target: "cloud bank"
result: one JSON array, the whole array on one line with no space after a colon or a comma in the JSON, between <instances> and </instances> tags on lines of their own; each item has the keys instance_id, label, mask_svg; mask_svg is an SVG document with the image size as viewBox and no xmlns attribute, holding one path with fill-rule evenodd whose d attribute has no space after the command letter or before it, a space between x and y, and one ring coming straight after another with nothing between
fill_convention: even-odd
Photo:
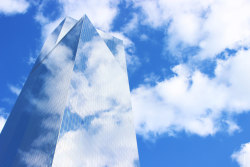
<instances>
[{"instance_id":1,"label":"cloud bank","mask_svg":"<svg viewBox=\"0 0 250 167\"><path fill-rule=\"evenodd\" d=\"M135 8L139 8L141 12L140 16L142 23L153 28L166 28L166 40L165 47L175 55L184 56L181 50L190 47L195 47L199 48L199 52L195 56L200 59L212 58L227 48L237 48L243 45L249 46L250 32L250 10L249 12L250 2L247 0L241 0L237 1L231 0L207 0L203 1L195 0L179 0L175 1L169 0L157 0L153 1L149 0L142 1L138 0L132 0Z\"/></svg>"},{"instance_id":2,"label":"cloud bank","mask_svg":"<svg viewBox=\"0 0 250 167\"><path fill-rule=\"evenodd\" d=\"M181 64L176 66L171 70L176 74L174 77L158 82L157 81L155 86L146 85L142 85L132 91L132 102L135 115L137 133L146 136L151 133L155 135L166 133L171 134L182 131L203 136L212 135L221 130L226 130L230 133L240 129L234 121L233 122L232 116L250 110L250 106L249 102L250 98L250 92L249 88L250 80L248 76L250 72L250 66L245 62L250 62L250 51L246 50L240 50L234 57L229 57L225 60L217 60L217 65L215 71L215 77L211 78L197 70L191 70L186 64Z\"/></svg>"}]
</instances>

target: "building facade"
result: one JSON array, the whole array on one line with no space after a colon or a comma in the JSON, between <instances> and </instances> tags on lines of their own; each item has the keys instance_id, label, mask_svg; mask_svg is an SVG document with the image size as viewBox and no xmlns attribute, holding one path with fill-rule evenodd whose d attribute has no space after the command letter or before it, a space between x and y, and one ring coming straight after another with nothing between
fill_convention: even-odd
<instances>
[{"instance_id":1,"label":"building facade","mask_svg":"<svg viewBox=\"0 0 250 167\"><path fill-rule=\"evenodd\" d=\"M65 18L51 34L47 39L36 62L25 83L22 90L0 135L0 167L27 167L25 166L58 167L134 167L139 166L139 160L130 99L130 93L126 65L125 53L122 41L101 31L95 29L85 14L79 21L71 18Z\"/></svg>"}]
</instances>

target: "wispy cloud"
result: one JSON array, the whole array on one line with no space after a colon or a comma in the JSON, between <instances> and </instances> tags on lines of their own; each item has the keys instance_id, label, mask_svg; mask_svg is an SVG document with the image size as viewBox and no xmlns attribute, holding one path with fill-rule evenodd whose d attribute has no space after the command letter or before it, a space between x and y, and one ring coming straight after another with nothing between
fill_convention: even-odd
<instances>
[{"instance_id":1,"label":"wispy cloud","mask_svg":"<svg viewBox=\"0 0 250 167\"><path fill-rule=\"evenodd\" d=\"M0 14L11 15L22 13L25 13L29 7L30 5L28 1L24 0L3 0L2 2L1 0L0 7Z\"/></svg>"},{"instance_id":2,"label":"wispy cloud","mask_svg":"<svg viewBox=\"0 0 250 167\"><path fill-rule=\"evenodd\" d=\"M18 96L20 94L21 90L21 88L16 86L12 85L9 84L8 86L11 92L16 95Z\"/></svg>"},{"instance_id":3,"label":"wispy cloud","mask_svg":"<svg viewBox=\"0 0 250 167\"><path fill-rule=\"evenodd\" d=\"M139 22L138 15L136 14L134 14L132 18L122 29L123 32L127 33L131 33L136 32L136 30L138 27Z\"/></svg>"},{"instance_id":4,"label":"wispy cloud","mask_svg":"<svg viewBox=\"0 0 250 167\"><path fill-rule=\"evenodd\" d=\"M36 59L34 56L30 56L27 62L29 66L30 65L33 65L35 63Z\"/></svg>"},{"instance_id":5,"label":"wispy cloud","mask_svg":"<svg viewBox=\"0 0 250 167\"><path fill-rule=\"evenodd\" d=\"M140 37L141 42L142 41L145 41L149 39L149 38L146 34L142 34Z\"/></svg>"}]
</instances>

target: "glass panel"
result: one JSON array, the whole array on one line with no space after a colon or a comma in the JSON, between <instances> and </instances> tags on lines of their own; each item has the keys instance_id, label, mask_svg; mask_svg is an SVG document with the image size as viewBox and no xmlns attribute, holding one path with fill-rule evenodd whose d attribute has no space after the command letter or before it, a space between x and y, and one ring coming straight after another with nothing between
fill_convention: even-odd
<instances>
[{"instance_id":1,"label":"glass panel","mask_svg":"<svg viewBox=\"0 0 250 167\"><path fill-rule=\"evenodd\" d=\"M111 167L118 167L116 166L128 167L139 166L138 157L137 146L130 100L130 94L127 73L112 53L118 45L116 40L114 40L112 47L108 47L104 41L99 35L93 26L89 21L87 17L85 17L81 36L78 48L77 55L72 76L68 100L60 132L60 136L57 145L53 163L53 167L70 166L102 167L106 166ZM119 49L123 49L121 46Z\"/></svg>"},{"instance_id":2,"label":"glass panel","mask_svg":"<svg viewBox=\"0 0 250 167\"><path fill-rule=\"evenodd\" d=\"M81 19L75 26L58 44L41 63L34 67L27 80L21 92L0 136L0 164L5 167L42 166L51 166L62 119L67 99L69 86L74 64L74 60L81 30L82 20Z\"/></svg>"},{"instance_id":3,"label":"glass panel","mask_svg":"<svg viewBox=\"0 0 250 167\"><path fill-rule=\"evenodd\" d=\"M111 36L111 38L103 38L97 32L86 16L75 24L75 20L69 18L64 20L56 29L45 43L40 56L33 68L0 135L0 164L5 167L40 166L69 167L83 166L88 167L115 167L119 166L130 167L139 166L137 146L130 100L130 94L126 68L125 56L122 41Z\"/></svg>"}]
</instances>

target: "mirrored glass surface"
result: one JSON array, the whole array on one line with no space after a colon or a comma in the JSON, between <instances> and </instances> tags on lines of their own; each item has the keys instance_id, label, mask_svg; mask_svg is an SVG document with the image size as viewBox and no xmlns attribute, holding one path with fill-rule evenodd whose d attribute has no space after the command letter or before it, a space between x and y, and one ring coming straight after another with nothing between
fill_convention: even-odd
<instances>
[{"instance_id":1,"label":"mirrored glass surface","mask_svg":"<svg viewBox=\"0 0 250 167\"><path fill-rule=\"evenodd\" d=\"M78 48L69 91L69 96L62 124L54 158L53 167L70 166L103 167L103 166L112 167L130 167L139 166L138 159L137 145L133 123L133 116L131 108L129 87L125 65L125 54L118 55L125 52L122 46L122 41L111 36L108 40L104 40L98 33L88 19L84 17L83 26ZM124 58L123 60L119 56Z\"/></svg>"},{"instance_id":2,"label":"mirrored glass surface","mask_svg":"<svg viewBox=\"0 0 250 167\"><path fill-rule=\"evenodd\" d=\"M59 167L132 167L139 166L139 162L136 138L130 99L130 93L127 74L124 48L122 41L103 32L97 31L87 17L86 15L78 21L71 18L65 18L47 39L35 64L19 96L7 121L0 135L0 167L48 166Z\"/></svg>"},{"instance_id":3,"label":"mirrored glass surface","mask_svg":"<svg viewBox=\"0 0 250 167\"><path fill-rule=\"evenodd\" d=\"M79 36L81 31L82 20L80 20L67 34L48 54L38 65L34 67L27 80L18 98L6 123L0 135L0 167L47 166L51 166L62 119L68 95L68 91L72 74Z\"/></svg>"}]
</instances>

